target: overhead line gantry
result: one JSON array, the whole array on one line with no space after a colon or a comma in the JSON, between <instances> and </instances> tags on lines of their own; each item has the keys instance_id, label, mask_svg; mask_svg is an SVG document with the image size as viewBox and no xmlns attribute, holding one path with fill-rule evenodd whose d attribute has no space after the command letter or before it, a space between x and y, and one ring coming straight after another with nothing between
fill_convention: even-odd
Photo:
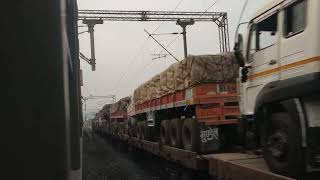
<instances>
[{"instance_id":1,"label":"overhead line gantry","mask_svg":"<svg viewBox=\"0 0 320 180\"><path fill-rule=\"evenodd\" d=\"M171 11L133 11L111 10L78 10L78 19L83 21L82 22L88 25L88 32L90 33L91 45L91 59L87 58L92 66L94 71L95 60L94 45L94 25L103 23L103 21L138 21L142 22L149 21L168 21L178 22L189 21L191 20L195 22L213 22L217 25L218 29L220 49L220 52L226 52L230 51L229 37L228 28L228 18L226 12L193 12ZM184 32L184 44L186 41L185 36L186 32Z\"/></svg>"}]
</instances>

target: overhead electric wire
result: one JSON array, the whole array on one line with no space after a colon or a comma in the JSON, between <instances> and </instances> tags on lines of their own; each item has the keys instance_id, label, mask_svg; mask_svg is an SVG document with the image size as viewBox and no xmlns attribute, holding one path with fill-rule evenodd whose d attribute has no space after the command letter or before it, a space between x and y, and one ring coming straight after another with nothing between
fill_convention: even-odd
<instances>
[{"instance_id":1,"label":"overhead electric wire","mask_svg":"<svg viewBox=\"0 0 320 180\"><path fill-rule=\"evenodd\" d=\"M213 6L217 4L220 0L215 0L207 9L206 8L204 12L208 12ZM181 37L181 34L177 36L171 41L170 42L167 46L164 47L168 48L179 38ZM164 51L162 50L159 52L161 53ZM190 26L187 27L187 28L188 29Z\"/></svg>"},{"instance_id":2,"label":"overhead electric wire","mask_svg":"<svg viewBox=\"0 0 320 180\"><path fill-rule=\"evenodd\" d=\"M183 33L177 32L173 32L171 33L157 33L151 34L149 35L155 36L168 35L178 35Z\"/></svg>"},{"instance_id":3,"label":"overhead electric wire","mask_svg":"<svg viewBox=\"0 0 320 180\"><path fill-rule=\"evenodd\" d=\"M204 12L208 12L213 6L217 4L220 0L217 0L211 4Z\"/></svg>"},{"instance_id":4,"label":"overhead electric wire","mask_svg":"<svg viewBox=\"0 0 320 180\"><path fill-rule=\"evenodd\" d=\"M184 0L180 0L173 10L171 11L173 11L177 10L180 5L181 5ZM153 30L152 33L154 33L158 30L160 29L161 25L162 25L166 22L161 22L159 26L158 24L158 27Z\"/></svg>"},{"instance_id":5,"label":"overhead electric wire","mask_svg":"<svg viewBox=\"0 0 320 180\"><path fill-rule=\"evenodd\" d=\"M163 59L161 58L165 58L169 55L160 55L157 57L152 58L152 60Z\"/></svg>"},{"instance_id":6,"label":"overhead electric wire","mask_svg":"<svg viewBox=\"0 0 320 180\"><path fill-rule=\"evenodd\" d=\"M155 40L155 42L159 44L166 52L178 62L180 61L169 51L155 38L146 30L144 30L149 36L150 37L154 40Z\"/></svg>"},{"instance_id":7,"label":"overhead electric wire","mask_svg":"<svg viewBox=\"0 0 320 180\"><path fill-rule=\"evenodd\" d=\"M141 52L142 52L145 45L149 38L147 38L147 40L146 38L140 47L140 48L139 52L136 55L131 61L127 67L125 72L123 73L122 74L119 79L116 83L116 85L110 90L112 91L116 90L119 87L120 83L122 80L127 74L128 70L133 64ZM117 96L117 93L116 94Z\"/></svg>"},{"instance_id":8,"label":"overhead electric wire","mask_svg":"<svg viewBox=\"0 0 320 180\"><path fill-rule=\"evenodd\" d=\"M217 4L220 0L215 0L209 7L204 10L204 12L208 12L213 6ZM173 44L180 36L181 38L181 34L180 34L174 38L167 46L165 46L166 49L170 47L172 43ZM143 69L136 72L144 72L144 75L146 71L141 71L144 69L145 69L153 63L151 62L147 64L142 68ZM177 9L179 7L183 0L181 0L178 4L173 11ZM165 22L163 22L152 32L154 33L160 28L159 26ZM161 49L160 53L157 54L160 54L164 51L162 50ZM189 27L191 26L187 27L187 30Z\"/></svg>"},{"instance_id":9,"label":"overhead electric wire","mask_svg":"<svg viewBox=\"0 0 320 180\"><path fill-rule=\"evenodd\" d=\"M147 37L140 47L140 50L138 54L132 59L130 63L127 67L126 71L121 75L119 79L116 83L116 84L112 89L111 91L113 91L117 89L120 84L120 83L122 80L126 75L128 71L128 70L139 55L140 54L142 53L143 49L146 44L146 43L149 39L149 37ZM184 0L180 0L177 5L176 5L172 11L174 11L181 5ZM155 33L158 29L159 31L159 29L164 22L161 23L161 24L152 31L152 33ZM117 94L119 91L116 92L116 93Z\"/></svg>"}]
</instances>

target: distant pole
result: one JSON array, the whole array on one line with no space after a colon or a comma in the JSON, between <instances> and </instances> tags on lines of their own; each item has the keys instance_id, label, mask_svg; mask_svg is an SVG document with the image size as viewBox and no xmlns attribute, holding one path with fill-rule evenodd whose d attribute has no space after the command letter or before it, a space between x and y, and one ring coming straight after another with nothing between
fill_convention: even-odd
<instances>
[{"instance_id":1,"label":"distant pole","mask_svg":"<svg viewBox=\"0 0 320 180\"><path fill-rule=\"evenodd\" d=\"M186 27L189 25L193 25L195 23L193 19L186 19L180 20L182 19L178 19L176 24L181 26L183 30L183 38L184 52L184 56L186 59L188 55L187 40L187 36Z\"/></svg>"}]
</instances>

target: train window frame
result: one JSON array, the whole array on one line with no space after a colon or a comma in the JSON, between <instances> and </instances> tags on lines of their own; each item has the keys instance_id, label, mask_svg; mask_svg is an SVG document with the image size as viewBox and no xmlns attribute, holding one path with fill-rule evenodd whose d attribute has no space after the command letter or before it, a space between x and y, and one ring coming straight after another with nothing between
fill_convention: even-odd
<instances>
[{"instance_id":1,"label":"train window frame","mask_svg":"<svg viewBox=\"0 0 320 180\"><path fill-rule=\"evenodd\" d=\"M308 5L307 0L297 0L287 5L283 8L284 16L283 36L287 39L302 33L303 32L304 32L307 26L307 19ZM298 4L300 3L304 3L304 22L303 27L302 29L295 32L289 33L288 30L288 10Z\"/></svg>"}]
</instances>

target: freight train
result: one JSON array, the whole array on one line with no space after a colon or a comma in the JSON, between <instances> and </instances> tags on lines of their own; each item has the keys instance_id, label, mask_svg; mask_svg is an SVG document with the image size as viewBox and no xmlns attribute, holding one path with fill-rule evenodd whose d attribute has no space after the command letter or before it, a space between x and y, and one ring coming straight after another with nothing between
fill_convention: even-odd
<instances>
[{"instance_id":1,"label":"freight train","mask_svg":"<svg viewBox=\"0 0 320 180\"><path fill-rule=\"evenodd\" d=\"M320 111L319 84L319 54L320 42L319 38L320 24L316 19L320 15L318 9L320 1L314 0L273 0L256 14L249 22L245 39L240 33L236 40L235 53L231 53L216 55L190 56L182 61L174 64L136 89L132 96L118 102L125 104L127 108L119 109L120 116L110 114L109 119L105 119L106 125L112 129L120 127L125 128L121 132L133 137L159 143L181 149L203 154L228 151L230 147L239 145L245 149L262 149L264 159L273 172L292 177L299 177L303 174L312 174L320 171L320 124L318 112ZM95 131L100 126L96 123L102 122L98 121L94 123ZM103 133L110 134L110 129Z\"/></svg>"},{"instance_id":2,"label":"freight train","mask_svg":"<svg viewBox=\"0 0 320 180\"><path fill-rule=\"evenodd\" d=\"M220 150L235 142L237 138L237 118L240 114L236 82L239 67L233 54L229 54L193 56L189 56L184 60L174 64L136 89L131 97L124 98L113 104L105 106L99 113L100 121L98 121L99 125L94 124L94 129L101 128L98 130L111 134L126 134L141 139L159 142L165 145L201 153L209 153Z\"/></svg>"}]
</instances>

